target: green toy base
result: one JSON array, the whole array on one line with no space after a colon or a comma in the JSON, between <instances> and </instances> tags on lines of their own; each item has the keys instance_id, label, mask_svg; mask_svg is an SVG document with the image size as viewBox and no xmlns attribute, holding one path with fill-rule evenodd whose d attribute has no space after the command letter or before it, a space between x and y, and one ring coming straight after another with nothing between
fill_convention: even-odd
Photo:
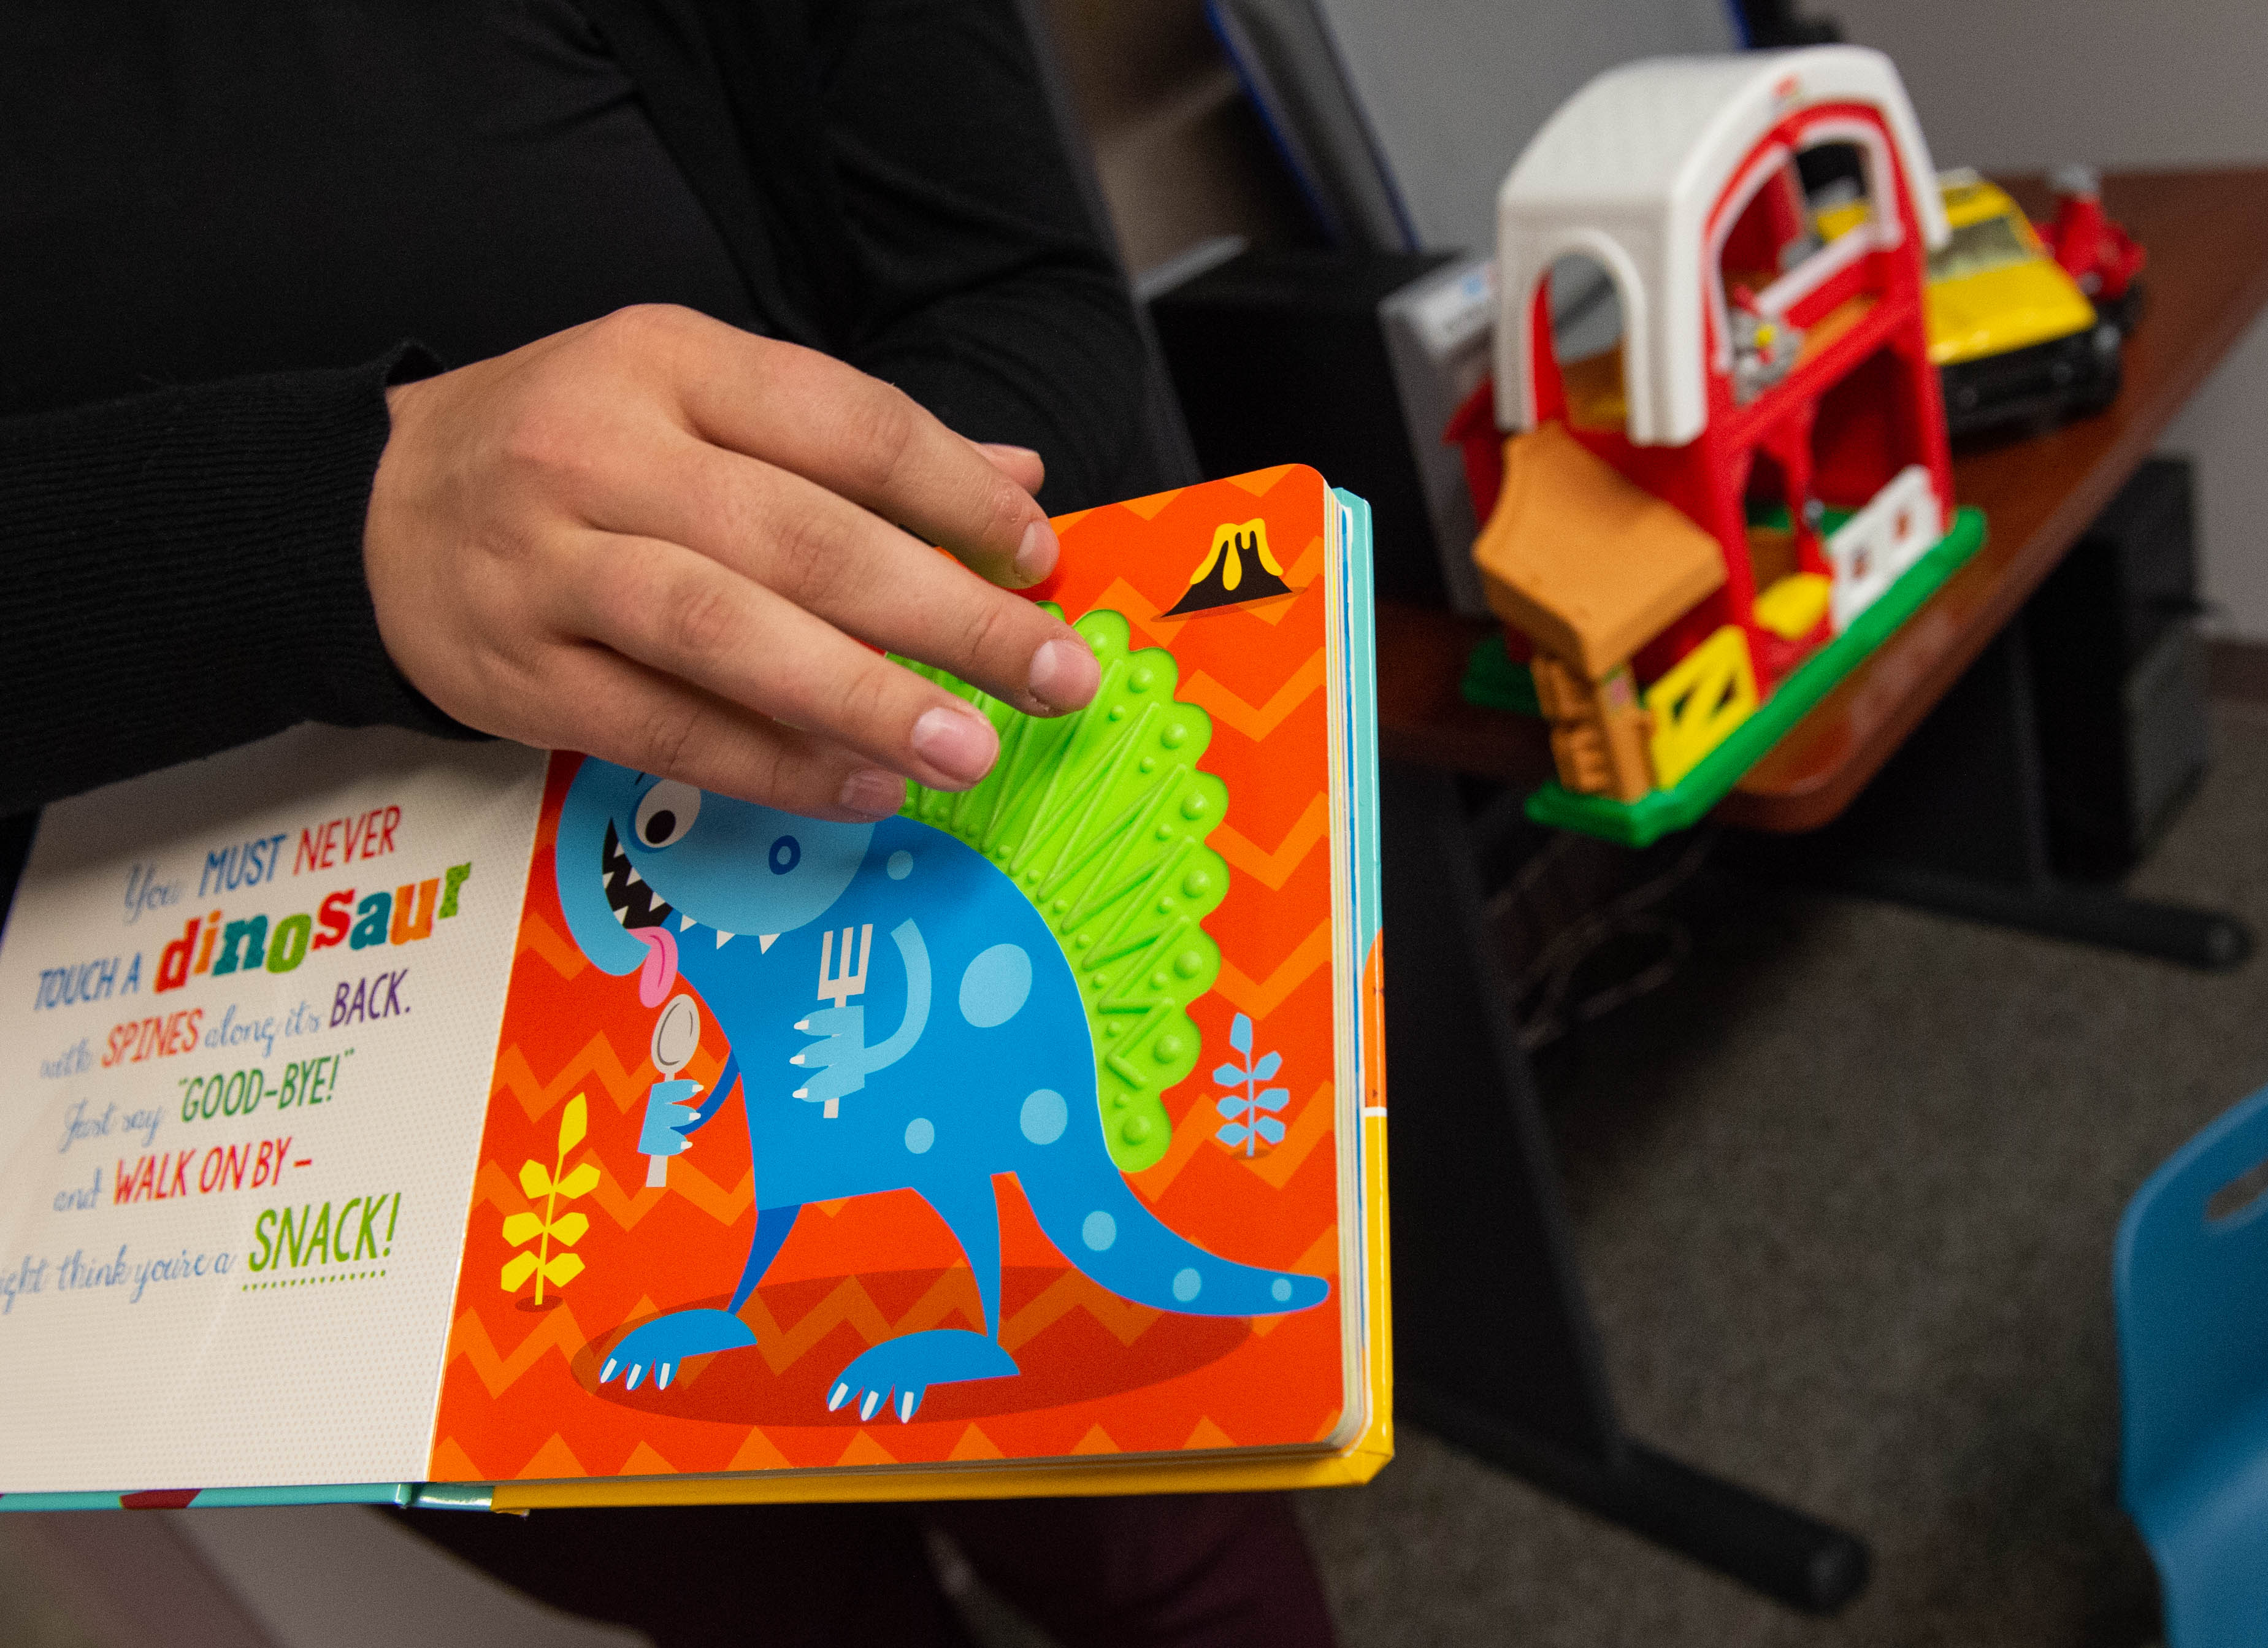
<instances>
[{"instance_id":1,"label":"green toy base","mask_svg":"<svg viewBox=\"0 0 2268 1648\"><path fill-rule=\"evenodd\" d=\"M1636 849L1697 823L1805 713L1881 643L1985 541L1987 527L1982 512L1970 506L1956 510L1951 529L1851 625L1783 681L1775 694L1673 787L1656 790L1631 803L1571 792L1555 780L1528 798L1525 813L1538 824L1579 832ZM1525 670L1505 658L1498 640L1495 666L1484 666L1477 653L1467 672L1467 696L1512 709L1509 672ZM1484 681L1498 689L1485 699L1474 690Z\"/></svg>"}]
</instances>

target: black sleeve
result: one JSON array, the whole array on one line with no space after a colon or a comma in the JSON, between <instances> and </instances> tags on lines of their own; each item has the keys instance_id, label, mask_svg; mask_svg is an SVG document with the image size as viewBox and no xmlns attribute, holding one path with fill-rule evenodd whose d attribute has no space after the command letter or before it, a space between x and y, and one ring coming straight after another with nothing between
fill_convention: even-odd
<instances>
[{"instance_id":1,"label":"black sleeve","mask_svg":"<svg viewBox=\"0 0 2268 1648\"><path fill-rule=\"evenodd\" d=\"M1049 463L1042 503L1053 511L1094 506L1125 495L1138 462L1144 357L1123 275L1100 239L1076 185L1012 0L836 0L812 11L817 88L836 195L864 284L860 333L843 353L862 369L896 384L964 435L1036 448Z\"/></svg>"},{"instance_id":2,"label":"black sleeve","mask_svg":"<svg viewBox=\"0 0 2268 1648\"><path fill-rule=\"evenodd\" d=\"M0 422L0 566L10 584L0 643L0 703L6 705L7 733L0 741L0 814L265 737L306 719L347 725L392 724L446 734L466 732L407 684L383 649L364 574L361 540L373 475L390 430L383 391L388 382L431 370L422 352L408 348L363 367L229 380Z\"/></svg>"}]
</instances>

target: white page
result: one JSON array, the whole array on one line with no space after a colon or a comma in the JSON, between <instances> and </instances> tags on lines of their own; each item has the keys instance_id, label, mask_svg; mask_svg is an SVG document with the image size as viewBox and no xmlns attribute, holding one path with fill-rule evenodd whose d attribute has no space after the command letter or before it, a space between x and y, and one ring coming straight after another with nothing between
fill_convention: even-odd
<instances>
[{"instance_id":1,"label":"white page","mask_svg":"<svg viewBox=\"0 0 2268 1648\"><path fill-rule=\"evenodd\" d=\"M9 1407L0 1434L0 1493L422 1480L471 1185L542 784L544 756L516 745L451 743L388 729L306 728L48 808L0 948L0 1368ZM217 940L203 973L158 988L167 950L194 967L206 915L267 919L263 944L298 949L278 928L350 888L348 903L434 881L431 935L411 938L426 899L415 891L402 938L314 945L328 931L310 919L306 953L286 970L246 967L250 933L239 937L230 974ZM300 1258L275 1257L287 1207ZM463 864L454 915L440 916L451 866ZM255 1069L262 1098L244 1114Z\"/></svg>"}]
</instances>

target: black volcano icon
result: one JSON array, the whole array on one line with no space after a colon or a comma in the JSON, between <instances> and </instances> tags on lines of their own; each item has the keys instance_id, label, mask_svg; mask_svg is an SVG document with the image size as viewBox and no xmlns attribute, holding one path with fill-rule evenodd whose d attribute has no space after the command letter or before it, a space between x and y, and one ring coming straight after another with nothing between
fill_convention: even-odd
<instances>
[{"instance_id":1,"label":"black volcano icon","mask_svg":"<svg viewBox=\"0 0 2268 1648\"><path fill-rule=\"evenodd\" d=\"M1280 566L1269 548L1264 520L1257 519L1240 524L1226 523L1216 528L1210 549L1191 577L1189 586L1179 601L1162 616L1179 616L1244 604L1292 593Z\"/></svg>"}]
</instances>

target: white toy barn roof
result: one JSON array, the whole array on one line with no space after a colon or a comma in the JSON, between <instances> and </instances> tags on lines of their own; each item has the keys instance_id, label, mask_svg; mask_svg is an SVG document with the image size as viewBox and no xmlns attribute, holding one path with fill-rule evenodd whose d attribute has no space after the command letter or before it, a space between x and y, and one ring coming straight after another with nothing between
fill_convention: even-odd
<instances>
[{"instance_id":1,"label":"white toy barn roof","mask_svg":"<svg viewBox=\"0 0 2268 1648\"><path fill-rule=\"evenodd\" d=\"M1577 253L1596 258L1615 278L1623 307L1630 438L1641 444L1680 445L1698 436L1705 417L1702 320L1706 217L1757 142L1789 114L1829 102L1869 105L1883 117L1927 245L1941 246L1948 233L1928 150L1895 67L1885 55L1861 47L1824 46L1784 51L1648 59L1602 73L1561 107L1526 149L1499 189L1498 202L1501 308L1497 342L1498 383L1517 392L1498 396L1499 419L1508 429L1532 422L1532 383L1527 372L1528 312L1537 282L1557 258ZM1877 232L1896 235L1895 221L1881 224Z\"/></svg>"}]
</instances>

